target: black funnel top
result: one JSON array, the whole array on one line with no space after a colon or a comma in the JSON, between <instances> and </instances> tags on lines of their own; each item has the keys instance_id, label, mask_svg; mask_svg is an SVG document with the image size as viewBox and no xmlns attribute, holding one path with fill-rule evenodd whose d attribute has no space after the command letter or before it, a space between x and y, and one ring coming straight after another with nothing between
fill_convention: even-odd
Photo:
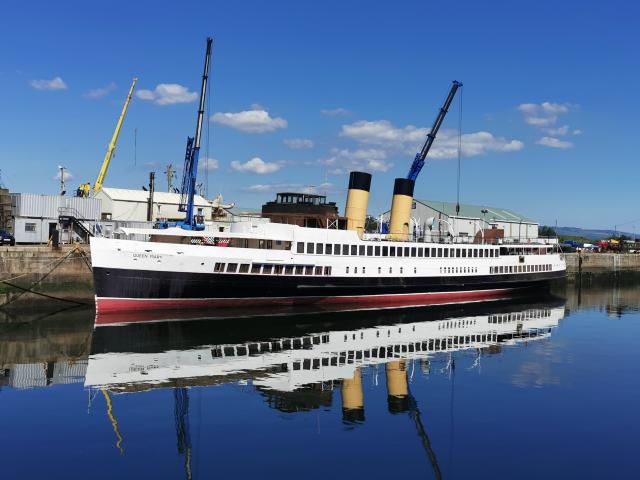
<instances>
[{"instance_id":1,"label":"black funnel top","mask_svg":"<svg viewBox=\"0 0 640 480\"><path fill-rule=\"evenodd\" d=\"M404 178L395 178L393 195L400 195L413 196L415 182L412 180Z\"/></svg>"},{"instance_id":2,"label":"black funnel top","mask_svg":"<svg viewBox=\"0 0 640 480\"><path fill-rule=\"evenodd\" d=\"M349 189L356 189L363 190L369 192L371 183L372 175L368 173L364 172L352 171L349 178Z\"/></svg>"}]
</instances>

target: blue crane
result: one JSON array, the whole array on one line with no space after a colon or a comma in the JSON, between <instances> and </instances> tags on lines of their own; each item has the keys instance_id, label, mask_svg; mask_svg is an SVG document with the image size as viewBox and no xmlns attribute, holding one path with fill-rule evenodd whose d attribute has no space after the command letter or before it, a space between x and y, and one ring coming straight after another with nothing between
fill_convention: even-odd
<instances>
[{"instance_id":1,"label":"blue crane","mask_svg":"<svg viewBox=\"0 0 640 480\"><path fill-rule=\"evenodd\" d=\"M194 214L194 197L196 189L196 184L200 146L202 127L205 108L205 99L207 91L207 87L213 39L208 36L206 51L204 69L202 80L196 132L194 137L188 137L187 141L180 200L179 211L186 213L184 221L177 224L185 230L203 230L204 226L201 219L199 224Z\"/></svg>"},{"instance_id":2,"label":"blue crane","mask_svg":"<svg viewBox=\"0 0 640 480\"><path fill-rule=\"evenodd\" d=\"M454 80L450 91L443 105L440 110L423 146L420 152L416 154L415 158L407 175L407 179L415 181L424 165L428 153L436 137L438 131L445 117L457 91L463 84L455 80Z\"/></svg>"}]
</instances>

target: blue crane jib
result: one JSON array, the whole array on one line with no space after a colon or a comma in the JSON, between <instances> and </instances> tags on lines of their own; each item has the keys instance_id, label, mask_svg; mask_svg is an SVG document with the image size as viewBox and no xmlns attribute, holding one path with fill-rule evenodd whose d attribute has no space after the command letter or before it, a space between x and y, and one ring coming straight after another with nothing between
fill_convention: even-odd
<instances>
[{"instance_id":1,"label":"blue crane jib","mask_svg":"<svg viewBox=\"0 0 640 480\"><path fill-rule=\"evenodd\" d=\"M415 181L424 165L428 153L436 137L438 131L445 117L458 89L463 85L462 83L454 80L450 91L443 105L440 110L423 146L420 152L417 153L407 175L407 179Z\"/></svg>"},{"instance_id":2,"label":"blue crane jib","mask_svg":"<svg viewBox=\"0 0 640 480\"><path fill-rule=\"evenodd\" d=\"M201 87L196 132L194 137L188 137L185 156L179 211L185 212L185 220L179 223L180 227L187 230L204 230L204 225L198 222L194 214L194 199L196 188L200 144L203 120L205 108L205 100L206 96L213 39L210 36L207 41L204 69Z\"/></svg>"}]
</instances>

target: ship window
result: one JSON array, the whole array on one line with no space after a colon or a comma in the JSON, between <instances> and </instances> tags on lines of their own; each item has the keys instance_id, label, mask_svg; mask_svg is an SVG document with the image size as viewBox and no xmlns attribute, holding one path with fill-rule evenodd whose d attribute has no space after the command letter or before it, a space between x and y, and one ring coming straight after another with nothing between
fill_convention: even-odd
<instances>
[{"instance_id":1,"label":"ship window","mask_svg":"<svg viewBox=\"0 0 640 480\"><path fill-rule=\"evenodd\" d=\"M390 250L390 256L396 256L396 247L391 246L390 248L389 246Z\"/></svg>"},{"instance_id":2,"label":"ship window","mask_svg":"<svg viewBox=\"0 0 640 480\"><path fill-rule=\"evenodd\" d=\"M403 267L400 267L400 274L403 274Z\"/></svg>"},{"instance_id":3,"label":"ship window","mask_svg":"<svg viewBox=\"0 0 640 480\"><path fill-rule=\"evenodd\" d=\"M340 244L335 244L334 247L334 254L336 255L340 255Z\"/></svg>"},{"instance_id":4,"label":"ship window","mask_svg":"<svg viewBox=\"0 0 640 480\"><path fill-rule=\"evenodd\" d=\"M249 264L241 264L239 269L239 273L248 273L249 271Z\"/></svg>"},{"instance_id":5,"label":"ship window","mask_svg":"<svg viewBox=\"0 0 640 480\"><path fill-rule=\"evenodd\" d=\"M358 248L358 255L360 256L364 256L365 254L365 247L364 245L360 245Z\"/></svg>"},{"instance_id":6,"label":"ship window","mask_svg":"<svg viewBox=\"0 0 640 480\"><path fill-rule=\"evenodd\" d=\"M313 266L305 266L305 270L304 274L307 275L312 275L313 273Z\"/></svg>"},{"instance_id":7,"label":"ship window","mask_svg":"<svg viewBox=\"0 0 640 480\"><path fill-rule=\"evenodd\" d=\"M294 272L294 266L290 265L286 265L288 266L285 266L285 270L284 271L285 275L292 275Z\"/></svg>"},{"instance_id":8,"label":"ship window","mask_svg":"<svg viewBox=\"0 0 640 480\"><path fill-rule=\"evenodd\" d=\"M251 273L258 274L256 273L260 273L261 265L262 264L252 264L251 269Z\"/></svg>"},{"instance_id":9,"label":"ship window","mask_svg":"<svg viewBox=\"0 0 640 480\"><path fill-rule=\"evenodd\" d=\"M350 252L350 253L352 256L356 256L358 254L357 251L357 245L351 245Z\"/></svg>"},{"instance_id":10,"label":"ship window","mask_svg":"<svg viewBox=\"0 0 640 480\"><path fill-rule=\"evenodd\" d=\"M354 267L354 274L357 274L358 272L358 267Z\"/></svg>"},{"instance_id":11,"label":"ship window","mask_svg":"<svg viewBox=\"0 0 640 480\"><path fill-rule=\"evenodd\" d=\"M416 247L412 247L411 250L411 257L416 257L417 253L417 249Z\"/></svg>"},{"instance_id":12,"label":"ship window","mask_svg":"<svg viewBox=\"0 0 640 480\"><path fill-rule=\"evenodd\" d=\"M464 249L463 247L462 252L462 257L465 258L466 258L467 254L467 249Z\"/></svg>"},{"instance_id":13,"label":"ship window","mask_svg":"<svg viewBox=\"0 0 640 480\"><path fill-rule=\"evenodd\" d=\"M388 248L387 246L383 246L382 249L382 256L384 257L388 256Z\"/></svg>"},{"instance_id":14,"label":"ship window","mask_svg":"<svg viewBox=\"0 0 640 480\"><path fill-rule=\"evenodd\" d=\"M295 274L298 275L302 275L304 267L300 265L299 265L295 267Z\"/></svg>"},{"instance_id":15,"label":"ship window","mask_svg":"<svg viewBox=\"0 0 640 480\"><path fill-rule=\"evenodd\" d=\"M494 273L493 272L493 267L490 266L490 274Z\"/></svg>"},{"instance_id":16,"label":"ship window","mask_svg":"<svg viewBox=\"0 0 640 480\"><path fill-rule=\"evenodd\" d=\"M418 268L414 267L414 274L417 274L417 269Z\"/></svg>"},{"instance_id":17,"label":"ship window","mask_svg":"<svg viewBox=\"0 0 640 480\"><path fill-rule=\"evenodd\" d=\"M429 248L425 248L425 257L430 257L430 250Z\"/></svg>"},{"instance_id":18,"label":"ship window","mask_svg":"<svg viewBox=\"0 0 640 480\"><path fill-rule=\"evenodd\" d=\"M375 246L375 256L380 256L380 246Z\"/></svg>"},{"instance_id":19,"label":"ship window","mask_svg":"<svg viewBox=\"0 0 640 480\"><path fill-rule=\"evenodd\" d=\"M237 270L238 264L236 263L230 263L227 265L226 272L229 273L235 273Z\"/></svg>"},{"instance_id":20,"label":"ship window","mask_svg":"<svg viewBox=\"0 0 640 480\"><path fill-rule=\"evenodd\" d=\"M316 266L315 269L315 275L322 275L323 271L323 268L320 266Z\"/></svg>"},{"instance_id":21,"label":"ship window","mask_svg":"<svg viewBox=\"0 0 640 480\"><path fill-rule=\"evenodd\" d=\"M273 266L274 265L264 265L262 270L262 274L272 274Z\"/></svg>"},{"instance_id":22,"label":"ship window","mask_svg":"<svg viewBox=\"0 0 640 480\"><path fill-rule=\"evenodd\" d=\"M274 274L282 274L283 270L283 265L275 265L274 268Z\"/></svg>"},{"instance_id":23,"label":"ship window","mask_svg":"<svg viewBox=\"0 0 640 480\"><path fill-rule=\"evenodd\" d=\"M450 249L446 248L444 250L444 257L448 257L449 255L449 250Z\"/></svg>"},{"instance_id":24,"label":"ship window","mask_svg":"<svg viewBox=\"0 0 640 480\"><path fill-rule=\"evenodd\" d=\"M367 246L367 256L373 256L373 246Z\"/></svg>"},{"instance_id":25,"label":"ship window","mask_svg":"<svg viewBox=\"0 0 640 480\"><path fill-rule=\"evenodd\" d=\"M297 253L304 253L304 243L302 242L297 242Z\"/></svg>"},{"instance_id":26,"label":"ship window","mask_svg":"<svg viewBox=\"0 0 640 480\"><path fill-rule=\"evenodd\" d=\"M342 255L349 255L349 245L343 244L342 247Z\"/></svg>"},{"instance_id":27,"label":"ship window","mask_svg":"<svg viewBox=\"0 0 640 480\"><path fill-rule=\"evenodd\" d=\"M509 273L514 273L513 268L513 266L509 266Z\"/></svg>"},{"instance_id":28,"label":"ship window","mask_svg":"<svg viewBox=\"0 0 640 480\"><path fill-rule=\"evenodd\" d=\"M214 272L223 272L224 270L225 265L224 263L220 263L216 262L214 268Z\"/></svg>"},{"instance_id":29,"label":"ship window","mask_svg":"<svg viewBox=\"0 0 640 480\"><path fill-rule=\"evenodd\" d=\"M436 248L431 248L431 257L436 257Z\"/></svg>"},{"instance_id":30,"label":"ship window","mask_svg":"<svg viewBox=\"0 0 640 480\"><path fill-rule=\"evenodd\" d=\"M410 249L409 247L405 247L404 250L404 255L405 257L409 257L410 255Z\"/></svg>"},{"instance_id":31,"label":"ship window","mask_svg":"<svg viewBox=\"0 0 640 480\"><path fill-rule=\"evenodd\" d=\"M389 267L389 274L392 274L392 267Z\"/></svg>"},{"instance_id":32,"label":"ship window","mask_svg":"<svg viewBox=\"0 0 640 480\"><path fill-rule=\"evenodd\" d=\"M478 249L473 249L473 255L474 257L478 257Z\"/></svg>"},{"instance_id":33,"label":"ship window","mask_svg":"<svg viewBox=\"0 0 640 480\"><path fill-rule=\"evenodd\" d=\"M314 252L314 243L307 243L306 249L306 253L309 254L313 254Z\"/></svg>"},{"instance_id":34,"label":"ship window","mask_svg":"<svg viewBox=\"0 0 640 480\"><path fill-rule=\"evenodd\" d=\"M349 266L347 266L346 269L346 274L349 274Z\"/></svg>"},{"instance_id":35,"label":"ship window","mask_svg":"<svg viewBox=\"0 0 640 480\"><path fill-rule=\"evenodd\" d=\"M437 255L438 257L442 257L442 248L438 248L437 251Z\"/></svg>"},{"instance_id":36,"label":"ship window","mask_svg":"<svg viewBox=\"0 0 640 480\"><path fill-rule=\"evenodd\" d=\"M326 244L325 247L325 252L327 255L331 255L333 248L332 250L333 245L331 244Z\"/></svg>"},{"instance_id":37,"label":"ship window","mask_svg":"<svg viewBox=\"0 0 640 480\"><path fill-rule=\"evenodd\" d=\"M398 257L402 257L403 255L403 251L402 247L397 247L397 255Z\"/></svg>"},{"instance_id":38,"label":"ship window","mask_svg":"<svg viewBox=\"0 0 640 480\"><path fill-rule=\"evenodd\" d=\"M331 275L332 266L325 266L324 269L324 275Z\"/></svg>"},{"instance_id":39,"label":"ship window","mask_svg":"<svg viewBox=\"0 0 640 480\"><path fill-rule=\"evenodd\" d=\"M425 248L422 247L418 248L418 257L424 257L424 249Z\"/></svg>"},{"instance_id":40,"label":"ship window","mask_svg":"<svg viewBox=\"0 0 640 480\"><path fill-rule=\"evenodd\" d=\"M381 267L378 267L378 274L381 274Z\"/></svg>"},{"instance_id":41,"label":"ship window","mask_svg":"<svg viewBox=\"0 0 640 480\"><path fill-rule=\"evenodd\" d=\"M323 244L321 243L317 243L316 246L316 253L319 254L323 254Z\"/></svg>"},{"instance_id":42,"label":"ship window","mask_svg":"<svg viewBox=\"0 0 640 480\"><path fill-rule=\"evenodd\" d=\"M365 274L366 272L366 267L363 266L362 269L362 273Z\"/></svg>"}]
</instances>

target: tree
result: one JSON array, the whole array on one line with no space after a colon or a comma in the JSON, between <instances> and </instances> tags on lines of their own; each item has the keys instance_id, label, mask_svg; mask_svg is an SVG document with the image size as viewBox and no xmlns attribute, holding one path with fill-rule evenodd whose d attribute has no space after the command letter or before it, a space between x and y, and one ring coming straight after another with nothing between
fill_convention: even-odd
<instances>
[{"instance_id":1,"label":"tree","mask_svg":"<svg viewBox=\"0 0 640 480\"><path fill-rule=\"evenodd\" d=\"M556 231L552 227L546 226L541 226L539 232L539 236L544 237L556 237L557 235Z\"/></svg>"},{"instance_id":2,"label":"tree","mask_svg":"<svg viewBox=\"0 0 640 480\"><path fill-rule=\"evenodd\" d=\"M379 225L378 221L375 217L371 216L368 215L365 220L365 232L370 233L377 233L379 230Z\"/></svg>"}]
</instances>

